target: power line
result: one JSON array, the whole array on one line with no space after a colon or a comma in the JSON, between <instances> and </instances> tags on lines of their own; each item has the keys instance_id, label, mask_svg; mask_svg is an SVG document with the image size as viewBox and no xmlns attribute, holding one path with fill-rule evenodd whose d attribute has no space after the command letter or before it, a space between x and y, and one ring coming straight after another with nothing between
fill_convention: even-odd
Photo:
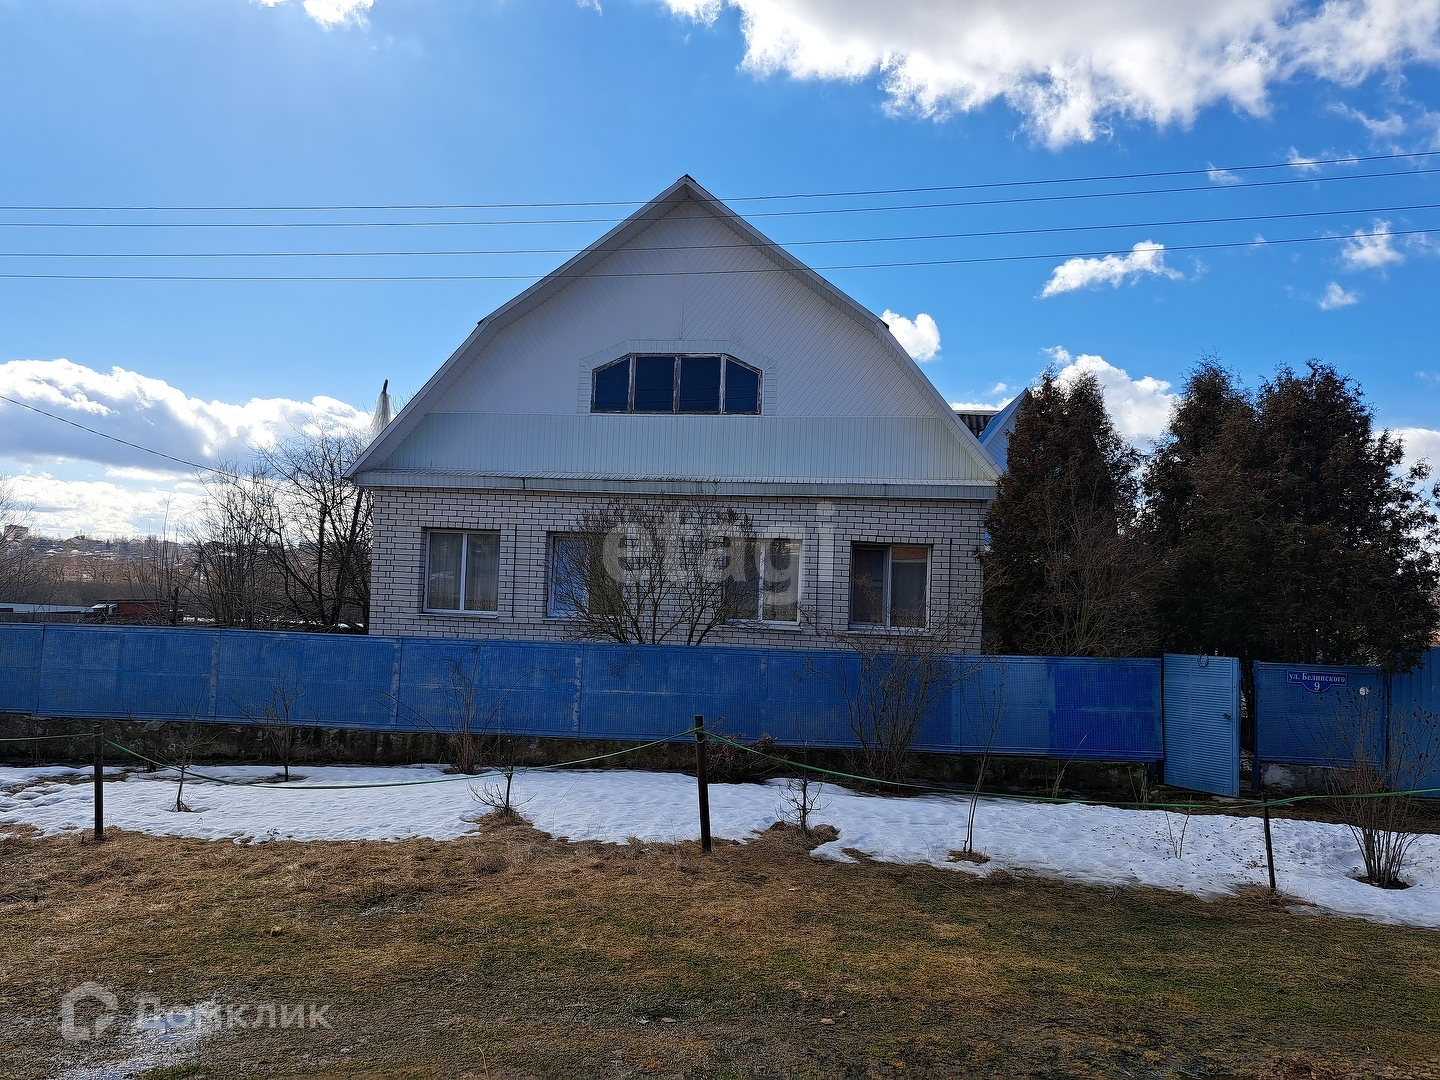
<instances>
[{"instance_id":1,"label":"power line","mask_svg":"<svg viewBox=\"0 0 1440 1080\"><path fill-rule=\"evenodd\" d=\"M1352 215L1367 215L1440 209L1440 202L1394 206L1207 218L1177 219L1109 224L851 238L802 240L779 242L782 247L800 247L988 238L1065 233L1159 228L1304 219ZM498 248L494 249L452 249L430 250L271 252L236 251L228 252L0 252L0 258L93 258L102 259L213 258L297 258L549 255L574 255L585 248ZM741 249L753 246L746 241L723 244L633 246L623 250L638 252Z\"/></svg>"},{"instance_id":2,"label":"power line","mask_svg":"<svg viewBox=\"0 0 1440 1080\"><path fill-rule=\"evenodd\" d=\"M535 274L330 275L154 275L11 273L0 275L0 280L186 281L244 281L267 282L310 281L358 282L423 281L534 281L550 275ZM951 266L1094 258L1128 255L1134 249L1105 249L1081 252L843 264L810 267L816 271L858 270ZM1253 248L1380 237L1398 237L1440 233L1440 229L1412 229L1408 230L1381 230L1341 235L1302 237L1160 247L1169 252ZM596 279L694 277L778 273L788 273L787 267L679 271L648 271L601 273L580 272L563 277Z\"/></svg>"},{"instance_id":3,"label":"power line","mask_svg":"<svg viewBox=\"0 0 1440 1080\"><path fill-rule=\"evenodd\" d=\"M1293 160L1282 162L1140 172L950 185L738 196L723 199L726 203L862 197L972 190L986 190L1201 175L1222 175L1268 170L1359 164L1367 162L1418 159L1440 156L1440 151ZM216 205L208 206L120 205L114 206L18 205L0 206L0 211L29 212L327 212L385 210L425 211L571 208L644 205L648 200L587 200L577 201L480 203L378 204Z\"/></svg>"},{"instance_id":4,"label":"power line","mask_svg":"<svg viewBox=\"0 0 1440 1080\"><path fill-rule=\"evenodd\" d=\"M1263 181L1258 183L1229 186L1208 185L1099 192L1087 192L981 200L966 200L804 210L761 211L744 216L755 219L808 217L1014 205L1027 205L1200 192L1234 192L1348 181L1429 175L1440 172L1440 168L1433 168ZM628 219L611 217L416 221L200 222L54 222L12 221L0 222L0 228L51 229L321 229L352 228L433 228L616 224Z\"/></svg>"},{"instance_id":5,"label":"power line","mask_svg":"<svg viewBox=\"0 0 1440 1080\"><path fill-rule=\"evenodd\" d=\"M200 464L116 437L10 397L0 393L0 399L20 407L107 440L198 470L212 473L232 479L241 480L246 479L221 468Z\"/></svg>"}]
</instances>

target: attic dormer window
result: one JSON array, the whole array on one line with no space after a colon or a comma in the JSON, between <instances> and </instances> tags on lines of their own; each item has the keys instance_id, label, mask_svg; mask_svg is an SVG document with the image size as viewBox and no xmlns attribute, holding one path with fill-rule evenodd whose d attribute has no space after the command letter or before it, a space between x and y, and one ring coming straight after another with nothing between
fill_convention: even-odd
<instances>
[{"instance_id":1,"label":"attic dormer window","mask_svg":"<svg viewBox=\"0 0 1440 1080\"><path fill-rule=\"evenodd\" d=\"M758 415L760 411L760 371L729 356L705 355L662 355L639 354L625 357L594 370L592 378L592 413L660 413Z\"/></svg>"}]
</instances>

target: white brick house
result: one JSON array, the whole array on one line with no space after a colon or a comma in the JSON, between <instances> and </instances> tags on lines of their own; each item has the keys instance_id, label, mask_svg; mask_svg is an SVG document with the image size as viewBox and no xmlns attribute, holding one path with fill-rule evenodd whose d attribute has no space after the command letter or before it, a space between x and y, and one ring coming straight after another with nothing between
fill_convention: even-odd
<instances>
[{"instance_id":1,"label":"white brick house","mask_svg":"<svg viewBox=\"0 0 1440 1080\"><path fill-rule=\"evenodd\" d=\"M940 605L972 602L981 586L976 552L997 476L995 464L881 322L685 177L582 253L487 317L365 452L351 473L375 498L371 628L377 634L555 639L575 636L575 626L552 601L553 553L588 507L622 497L667 495L710 498L749 514L776 557L761 556L768 600L755 619L731 623L706 640L710 643L815 646L815 626L839 631L923 620Z\"/></svg>"}]
</instances>

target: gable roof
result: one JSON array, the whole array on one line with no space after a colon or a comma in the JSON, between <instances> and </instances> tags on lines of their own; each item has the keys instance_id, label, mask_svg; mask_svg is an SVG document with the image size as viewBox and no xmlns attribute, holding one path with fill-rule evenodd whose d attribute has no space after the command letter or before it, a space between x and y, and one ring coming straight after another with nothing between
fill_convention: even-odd
<instances>
[{"instance_id":1,"label":"gable roof","mask_svg":"<svg viewBox=\"0 0 1440 1080\"><path fill-rule=\"evenodd\" d=\"M1025 388L991 419L979 438L979 443L987 452L1002 473L1008 470L1008 443L1015 430L1017 413L1030 398L1030 390Z\"/></svg>"},{"instance_id":2,"label":"gable roof","mask_svg":"<svg viewBox=\"0 0 1440 1080\"><path fill-rule=\"evenodd\" d=\"M800 283L873 335L896 366L896 374L941 417L942 441L955 440L954 450L975 464L969 487L992 488L997 475L993 462L964 423L954 415L947 402L890 333L887 324L776 244L686 175L575 257L482 319L471 334L361 455L348 475L376 487L400 482L385 465L412 438L431 414L440 411L446 395L506 328L531 314L591 272L688 201L697 204Z\"/></svg>"}]
</instances>

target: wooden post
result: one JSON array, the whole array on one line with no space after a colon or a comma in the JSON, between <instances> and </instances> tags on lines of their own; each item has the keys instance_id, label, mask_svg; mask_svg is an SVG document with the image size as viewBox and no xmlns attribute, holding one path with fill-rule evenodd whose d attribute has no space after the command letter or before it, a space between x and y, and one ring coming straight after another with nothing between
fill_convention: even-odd
<instances>
[{"instance_id":1,"label":"wooden post","mask_svg":"<svg viewBox=\"0 0 1440 1080\"><path fill-rule=\"evenodd\" d=\"M104 842L103 790L104 746L104 732L103 725L98 725L94 733L93 796L94 810L94 838L96 842Z\"/></svg>"},{"instance_id":2,"label":"wooden post","mask_svg":"<svg viewBox=\"0 0 1440 1080\"><path fill-rule=\"evenodd\" d=\"M703 716L697 714L694 718L695 727L697 775L701 841L702 852L708 854L712 852L712 844L708 792L707 752Z\"/></svg>"},{"instance_id":3,"label":"wooden post","mask_svg":"<svg viewBox=\"0 0 1440 1080\"><path fill-rule=\"evenodd\" d=\"M1265 840L1269 878L1269 888L1273 894L1276 890L1276 881L1271 832L1268 796L1262 796Z\"/></svg>"}]
</instances>

